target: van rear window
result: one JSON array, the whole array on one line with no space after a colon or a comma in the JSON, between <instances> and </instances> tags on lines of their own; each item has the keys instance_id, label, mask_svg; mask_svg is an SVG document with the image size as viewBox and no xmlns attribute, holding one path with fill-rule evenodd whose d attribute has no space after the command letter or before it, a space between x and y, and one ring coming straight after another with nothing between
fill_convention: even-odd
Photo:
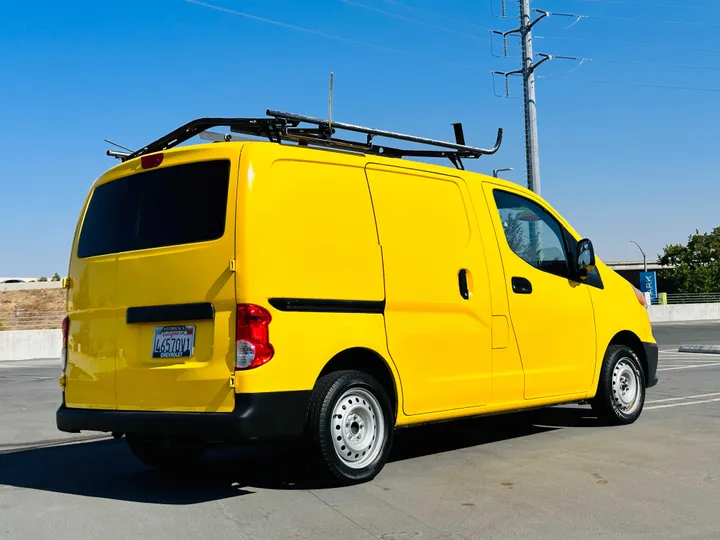
<instances>
[{"instance_id":1,"label":"van rear window","mask_svg":"<svg viewBox=\"0 0 720 540\"><path fill-rule=\"evenodd\" d=\"M230 164L229 160L217 160L172 166L140 173L110 182L97 187L92 195L83 223L78 244L78 257L83 258L107 254L208 241L222 237L225 229Z\"/></svg>"}]
</instances>

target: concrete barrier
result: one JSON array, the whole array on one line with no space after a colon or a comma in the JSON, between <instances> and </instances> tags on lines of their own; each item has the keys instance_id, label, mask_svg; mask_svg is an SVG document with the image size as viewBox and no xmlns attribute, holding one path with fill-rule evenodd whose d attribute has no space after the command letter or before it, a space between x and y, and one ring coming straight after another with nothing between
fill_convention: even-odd
<instances>
[{"instance_id":1,"label":"concrete barrier","mask_svg":"<svg viewBox=\"0 0 720 540\"><path fill-rule=\"evenodd\" d=\"M21 360L55 358L59 358L62 346L62 335L61 330L19 330L17 331L0 331L0 362Z\"/></svg>"},{"instance_id":2,"label":"concrete barrier","mask_svg":"<svg viewBox=\"0 0 720 540\"><path fill-rule=\"evenodd\" d=\"M62 345L62 337L61 330L34 330L0 331L0 362L44 358L59 358ZM710 303L706 304L682 304L656 305L650 306L648 310L651 322L678 322L685 321L720 320L720 303Z\"/></svg>"},{"instance_id":3,"label":"concrete barrier","mask_svg":"<svg viewBox=\"0 0 720 540\"><path fill-rule=\"evenodd\" d=\"M703 303L701 304L679 304L657 305L650 306L648 310L651 322L671 322L692 321L715 320L720 320L720 303Z\"/></svg>"}]
</instances>

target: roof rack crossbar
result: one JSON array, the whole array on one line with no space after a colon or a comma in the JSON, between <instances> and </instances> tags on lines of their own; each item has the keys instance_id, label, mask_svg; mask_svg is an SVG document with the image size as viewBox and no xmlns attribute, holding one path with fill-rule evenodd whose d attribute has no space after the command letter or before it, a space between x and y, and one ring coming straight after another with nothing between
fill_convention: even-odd
<instances>
[{"instance_id":1,"label":"roof rack crossbar","mask_svg":"<svg viewBox=\"0 0 720 540\"><path fill-rule=\"evenodd\" d=\"M370 128L334 121L332 124L333 130L342 129L374 136L378 136L432 146L442 147L482 155L487 155L495 153L499 148L502 141L502 128L498 130L498 134L495 147L491 149L485 149L473 147L462 144L449 142L371 128ZM268 109L266 114L271 117L286 119L291 121L302 122L313 124L320 126L328 126L327 120L319 119L307 116L291 113L282 112ZM455 132L458 135L458 126L462 134L462 129L458 124L454 124ZM461 140L464 142L464 136Z\"/></svg>"},{"instance_id":2,"label":"roof rack crossbar","mask_svg":"<svg viewBox=\"0 0 720 540\"><path fill-rule=\"evenodd\" d=\"M267 109L267 118L229 118L217 117L196 119L178 128L140 149L128 154L113 152L107 154L125 161L147 154L167 150L210 129L218 127L228 127L230 132L266 138L272 142L292 141L300 144L342 149L399 158L410 157L447 158L459 169L464 169L461 159L477 159L484 155L490 155L496 153L500 147L503 137L503 128L498 129L495 145L490 150L466 145L461 124L457 123L453 125L456 142L449 142L349 124L335 121L330 126L327 120ZM403 149L373 143L374 137L381 137L409 142L436 148L435 150ZM333 137L338 129L367 135L365 142L349 140ZM302 123L317 126L312 128L297 127Z\"/></svg>"}]
</instances>

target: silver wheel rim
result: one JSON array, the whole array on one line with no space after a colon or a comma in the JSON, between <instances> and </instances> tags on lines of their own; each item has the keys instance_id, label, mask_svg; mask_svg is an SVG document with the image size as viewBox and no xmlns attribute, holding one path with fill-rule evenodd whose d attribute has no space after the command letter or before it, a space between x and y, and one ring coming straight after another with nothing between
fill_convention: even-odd
<instances>
[{"instance_id":1,"label":"silver wheel rim","mask_svg":"<svg viewBox=\"0 0 720 540\"><path fill-rule=\"evenodd\" d=\"M353 388L346 391L336 403L334 408L330 426L335 453L342 462L347 466L354 469L360 469L366 467L374 462L382 450L385 436L385 422L383 413L378 401L372 393L362 388Z\"/></svg>"},{"instance_id":2,"label":"silver wheel rim","mask_svg":"<svg viewBox=\"0 0 720 540\"><path fill-rule=\"evenodd\" d=\"M632 414L637 410L641 402L642 389L637 370L635 368L632 360L628 358L622 358L616 365L613 372L612 386L613 398L615 404L618 409L625 414Z\"/></svg>"}]
</instances>

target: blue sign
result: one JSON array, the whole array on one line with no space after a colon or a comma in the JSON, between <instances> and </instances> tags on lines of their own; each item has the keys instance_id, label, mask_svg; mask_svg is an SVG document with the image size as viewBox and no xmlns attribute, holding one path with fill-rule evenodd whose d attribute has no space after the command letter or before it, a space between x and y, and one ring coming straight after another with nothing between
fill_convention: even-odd
<instances>
[{"instance_id":1,"label":"blue sign","mask_svg":"<svg viewBox=\"0 0 720 540\"><path fill-rule=\"evenodd\" d=\"M656 298L658 294L656 272L652 271L650 272L640 272L640 290L644 293L649 292L652 298Z\"/></svg>"}]
</instances>

